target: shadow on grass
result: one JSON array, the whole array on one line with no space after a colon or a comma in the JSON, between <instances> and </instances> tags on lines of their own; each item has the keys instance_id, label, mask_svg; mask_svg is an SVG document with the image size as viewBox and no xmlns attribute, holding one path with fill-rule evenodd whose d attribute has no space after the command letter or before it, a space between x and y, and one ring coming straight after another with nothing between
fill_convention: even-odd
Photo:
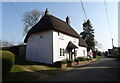
<instances>
[{"instance_id":1,"label":"shadow on grass","mask_svg":"<svg viewBox=\"0 0 120 83\"><path fill-rule=\"evenodd\" d=\"M14 64L17 65L42 65L52 67L54 67L54 65L50 64L42 63L38 62L28 61L23 59L21 60L17 59Z\"/></svg>"},{"instance_id":2,"label":"shadow on grass","mask_svg":"<svg viewBox=\"0 0 120 83\"><path fill-rule=\"evenodd\" d=\"M16 82L14 81L18 82L31 81L37 81L38 78L41 79L53 76L57 76L59 73L59 75L64 73L66 71L64 71L60 69L52 69L48 70L43 70L32 72L10 72L6 77L2 78L2 82L4 83L5 82Z\"/></svg>"}]
</instances>

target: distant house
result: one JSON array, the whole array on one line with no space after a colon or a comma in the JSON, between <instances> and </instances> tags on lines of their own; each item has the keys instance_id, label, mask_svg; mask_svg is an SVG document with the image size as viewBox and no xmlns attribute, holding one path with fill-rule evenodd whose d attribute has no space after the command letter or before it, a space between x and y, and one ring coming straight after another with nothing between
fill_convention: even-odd
<instances>
[{"instance_id":1,"label":"distant house","mask_svg":"<svg viewBox=\"0 0 120 83\"><path fill-rule=\"evenodd\" d=\"M46 8L45 14L38 23L31 28L27 34L25 38L24 43L26 43L26 60L34 61L44 63L53 64L54 62L62 60L67 59L73 60L78 57L87 57L87 45L84 41L75 30L71 27L69 23L70 21L69 17L67 15L66 21L67 22L65 22L58 18L54 16L49 14L47 9Z\"/></svg>"}]
</instances>

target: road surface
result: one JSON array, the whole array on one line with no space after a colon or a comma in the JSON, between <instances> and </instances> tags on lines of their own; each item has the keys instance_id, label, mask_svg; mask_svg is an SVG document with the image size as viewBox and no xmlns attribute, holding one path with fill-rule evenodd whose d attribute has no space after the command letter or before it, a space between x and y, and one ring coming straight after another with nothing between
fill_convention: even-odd
<instances>
[{"instance_id":1,"label":"road surface","mask_svg":"<svg viewBox=\"0 0 120 83\"><path fill-rule=\"evenodd\" d=\"M101 58L101 59L95 62L92 62L86 66L80 67L82 66L78 66L74 69L65 73L66 74L63 74L49 78L50 79L46 79L46 81L120 81L120 62L116 61L115 58Z\"/></svg>"}]
</instances>

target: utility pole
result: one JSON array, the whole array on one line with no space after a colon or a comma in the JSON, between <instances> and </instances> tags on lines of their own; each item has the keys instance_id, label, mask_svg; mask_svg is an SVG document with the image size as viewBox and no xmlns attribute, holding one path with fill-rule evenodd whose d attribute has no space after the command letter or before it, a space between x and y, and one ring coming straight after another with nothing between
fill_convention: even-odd
<instances>
[{"instance_id":1,"label":"utility pole","mask_svg":"<svg viewBox=\"0 0 120 83\"><path fill-rule=\"evenodd\" d=\"M112 48L114 49L113 41L113 37L112 40Z\"/></svg>"}]
</instances>

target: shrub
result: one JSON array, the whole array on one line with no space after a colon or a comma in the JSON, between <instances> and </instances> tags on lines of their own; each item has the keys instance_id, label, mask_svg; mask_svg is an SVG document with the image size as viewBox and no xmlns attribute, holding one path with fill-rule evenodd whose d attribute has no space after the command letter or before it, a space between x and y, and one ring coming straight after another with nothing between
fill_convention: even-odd
<instances>
[{"instance_id":1,"label":"shrub","mask_svg":"<svg viewBox=\"0 0 120 83\"><path fill-rule=\"evenodd\" d=\"M92 58L86 58L86 60L92 60Z\"/></svg>"},{"instance_id":2,"label":"shrub","mask_svg":"<svg viewBox=\"0 0 120 83\"><path fill-rule=\"evenodd\" d=\"M15 58L15 56L12 52L8 51L0 51L0 55L1 53L2 57L0 57L1 60L2 58L2 73L3 77L7 75L11 69L14 64Z\"/></svg>"},{"instance_id":3,"label":"shrub","mask_svg":"<svg viewBox=\"0 0 120 83\"><path fill-rule=\"evenodd\" d=\"M101 53L103 52L97 51L97 55L99 56L103 56L105 54Z\"/></svg>"},{"instance_id":4,"label":"shrub","mask_svg":"<svg viewBox=\"0 0 120 83\"><path fill-rule=\"evenodd\" d=\"M66 64L68 62L65 60L61 60L63 61L58 61L53 64Z\"/></svg>"},{"instance_id":5,"label":"shrub","mask_svg":"<svg viewBox=\"0 0 120 83\"><path fill-rule=\"evenodd\" d=\"M79 59L78 58L73 61L78 62L81 60Z\"/></svg>"},{"instance_id":6,"label":"shrub","mask_svg":"<svg viewBox=\"0 0 120 83\"><path fill-rule=\"evenodd\" d=\"M96 56L97 59L100 59L100 56Z\"/></svg>"},{"instance_id":7,"label":"shrub","mask_svg":"<svg viewBox=\"0 0 120 83\"><path fill-rule=\"evenodd\" d=\"M86 58L84 57L77 57L77 59L79 59L81 61L86 61Z\"/></svg>"},{"instance_id":8,"label":"shrub","mask_svg":"<svg viewBox=\"0 0 120 83\"><path fill-rule=\"evenodd\" d=\"M67 60L67 63L71 63L75 61L74 60Z\"/></svg>"}]
</instances>

